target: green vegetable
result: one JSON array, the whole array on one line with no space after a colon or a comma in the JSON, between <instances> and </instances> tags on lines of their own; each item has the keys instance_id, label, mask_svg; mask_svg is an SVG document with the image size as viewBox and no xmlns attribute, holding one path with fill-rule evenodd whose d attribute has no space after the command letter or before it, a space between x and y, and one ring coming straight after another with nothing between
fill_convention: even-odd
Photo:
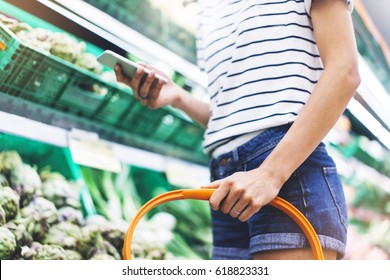
<instances>
[{"instance_id":1,"label":"green vegetable","mask_svg":"<svg viewBox=\"0 0 390 280\"><path fill-rule=\"evenodd\" d=\"M133 177L131 172L131 168L124 165L122 165L121 172L116 176L115 181L115 187L117 195L119 196L122 208L122 218L128 222L131 222L141 207L141 199L139 196Z\"/></svg>"},{"instance_id":2,"label":"green vegetable","mask_svg":"<svg viewBox=\"0 0 390 280\"><path fill-rule=\"evenodd\" d=\"M65 256L66 256L66 260L82 260L82 256L79 252L72 250L64 250Z\"/></svg>"},{"instance_id":3,"label":"green vegetable","mask_svg":"<svg viewBox=\"0 0 390 280\"><path fill-rule=\"evenodd\" d=\"M0 187L4 187L9 186L9 183L7 179L4 175L0 173Z\"/></svg>"},{"instance_id":4,"label":"green vegetable","mask_svg":"<svg viewBox=\"0 0 390 280\"><path fill-rule=\"evenodd\" d=\"M102 64L99 63L94 55L90 53L82 53L78 55L76 59L75 64L96 74L101 74L103 69Z\"/></svg>"},{"instance_id":5,"label":"green vegetable","mask_svg":"<svg viewBox=\"0 0 390 280\"><path fill-rule=\"evenodd\" d=\"M91 258L93 260L94 256L103 254L112 256L113 258L117 260L121 259L121 256L117 249L110 243L106 240L104 240L104 239L100 233L99 232L96 236L95 243L93 248L91 248L92 257Z\"/></svg>"},{"instance_id":6,"label":"green vegetable","mask_svg":"<svg viewBox=\"0 0 390 280\"><path fill-rule=\"evenodd\" d=\"M182 236L176 233L172 241L167 244L167 249L176 257L192 260L200 260L204 258L202 257L195 252L183 238Z\"/></svg>"},{"instance_id":7,"label":"green vegetable","mask_svg":"<svg viewBox=\"0 0 390 280\"><path fill-rule=\"evenodd\" d=\"M140 208L140 202L136 188L129 169L128 167L123 166L121 171L118 175L107 171L99 170L86 167L82 167L82 171L85 182L90 192L96 207L98 213L104 216L111 221L122 221L123 219L129 222L134 218Z\"/></svg>"},{"instance_id":8,"label":"green vegetable","mask_svg":"<svg viewBox=\"0 0 390 280\"><path fill-rule=\"evenodd\" d=\"M54 33L50 40L51 44L50 52L54 55L58 57L73 63L77 58L81 54L85 51L86 45L84 42L79 42L74 38L64 33Z\"/></svg>"},{"instance_id":9,"label":"green vegetable","mask_svg":"<svg viewBox=\"0 0 390 280\"><path fill-rule=\"evenodd\" d=\"M41 247L36 250L36 255L32 258L35 260L66 260L67 258L66 251L61 247L57 245L42 245Z\"/></svg>"},{"instance_id":10,"label":"green vegetable","mask_svg":"<svg viewBox=\"0 0 390 280\"><path fill-rule=\"evenodd\" d=\"M65 206L70 206L77 209L81 208L80 201L80 188L76 184L72 184L66 180L63 176L58 173L54 173L46 171L40 174L43 181L42 188L42 192L44 197L53 202L58 209Z\"/></svg>"},{"instance_id":11,"label":"green vegetable","mask_svg":"<svg viewBox=\"0 0 390 280\"><path fill-rule=\"evenodd\" d=\"M112 256L108 254L104 253L96 253L89 259L92 260L114 260L116 259Z\"/></svg>"},{"instance_id":12,"label":"green vegetable","mask_svg":"<svg viewBox=\"0 0 390 280\"><path fill-rule=\"evenodd\" d=\"M0 227L0 259L3 260L10 259L15 252L16 248L16 242L15 237L11 231L4 227Z\"/></svg>"},{"instance_id":13,"label":"green vegetable","mask_svg":"<svg viewBox=\"0 0 390 280\"><path fill-rule=\"evenodd\" d=\"M41 195L41 189L42 183L38 173L37 173L36 169L27 164L21 164L23 165L18 165L12 170L9 178L10 186L19 194L20 200L20 205L25 206L31 201L34 195Z\"/></svg>"},{"instance_id":14,"label":"green vegetable","mask_svg":"<svg viewBox=\"0 0 390 280\"><path fill-rule=\"evenodd\" d=\"M58 218L57 210L54 204L46 199L42 197L34 197L28 206L22 208L20 214L20 218L15 220L16 225L21 223L26 225L26 229L32 236L36 240L41 240L52 224L56 222Z\"/></svg>"},{"instance_id":15,"label":"green vegetable","mask_svg":"<svg viewBox=\"0 0 390 280\"><path fill-rule=\"evenodd\" d=\"M19 206L20 200L19 196L14 190L9 187L4 187L0 188L0 204L2 207L4 209L7 221L9 221L15 218L19 212Z\"/></svg>"},{"instance_id":16,"label":"green vegetable","mask_svg":"<svg viewBox=\"0 0 390 280\"><path fill-rule=\"evenodd\" d=\"M69 206L67 206L59 209L57 213L58 213L58 221L61 222L70 222L77 225L81 226L84 225L84 219L81 211Z\"/></svg>"},{"instance_id":17,"label":"green vegetable","mask_svg":"<svg viewBox=\"0 0 390 280\"><path fill-rule=\"evenodd\" d=\"M23 165L23 162L19 154L15 151L4 151L0 153L0 172L6 176L9 176L13 170L17 168L19 166Z\"/></svg>"},{"instance_id":18,"label":"green vegetable","mask_svg":"<svg viewBox=\"0 0 390 280\"><path fill-rule=\"evenodd\" d=\"M81 169L83 176L84 181L90 193L95 207L98 213L103 216L108 217L109 215L106 203L95 183L94 180L92 171L89 169L81 167Z\"/></svg>"},{"instance_id":19,"label":"green vegetable","mask_svg":"<svg viewBox=\"0 0 390 280\"><path fill-rule=\"evenodd\" d=\"M45 244L58 245L65 249L76 250L79 243L82 238L82 232L80 227L76 225L69 222L62 222L52 226L49 231L45 236L43 240L44 245Z\"/></svg>"},{"instance_id":20,"label":"green vegetable","mask_svg":"<svg viewBox=\"0 0 390 280\"><path fill-rule=\"evenodd\" d=\"M6 223L6 214L2 206L0 204L0 226L1 226Z\"/></svg>"},{"instance_id":21,"label":"green vegetable","mask_svg":"<svg viewBox=\"0 0 390 280\"><path fill-rule=\"evenodd\" d=\"M5 224L4 227L11 231L15 237L16 242L19 249L23 246L29 246L33 241L32 237L27 230L25 225L23 224L16 224L13 222L9 222Z\"/></svg>"}]
</instances>

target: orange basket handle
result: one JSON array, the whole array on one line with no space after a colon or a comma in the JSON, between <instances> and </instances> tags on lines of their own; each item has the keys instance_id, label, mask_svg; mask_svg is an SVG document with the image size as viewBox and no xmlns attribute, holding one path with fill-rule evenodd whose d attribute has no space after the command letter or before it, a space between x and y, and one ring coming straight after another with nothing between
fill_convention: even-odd
<instances>
[{"instance_id":1,"label":"orange basket handle","mask_svg":"<svg viewBox=\"0 0 390 280\"><path fill-rule=\"evenodd\" d=\"M156 197L147 202L139 211L131 223L125 236L123 248L122 252L124 260L131 260L131 249L132 237L136 226L142 217L149 211L160 204L175 200L188 199L208 200L216 189L191 189L189 190L179 190L167 192ZM280 197L277 197L268 204L282 211L295 221L304 233L308 240L311 247L314 258L318 260L323 260L324 257L321 245L315 230L305 216L294 206Z\"/></svg>"}]
</instances>

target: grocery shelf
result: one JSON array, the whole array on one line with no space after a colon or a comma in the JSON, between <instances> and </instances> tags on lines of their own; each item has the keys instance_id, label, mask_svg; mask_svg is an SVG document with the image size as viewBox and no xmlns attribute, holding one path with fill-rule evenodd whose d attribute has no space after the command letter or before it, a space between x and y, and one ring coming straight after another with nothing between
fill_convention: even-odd
<instances>
[{"instance_id":1,"label":"grocery shelf","mask_svg":"<svg viewBox=\"0 0 390 280\"><path fill-rule=\"evenodd\" d=\"M0 95L9 102L1 105L3 111L21 115L42 122L67 128L74 127L96 132L104 139L139 148L177 157L206 165L206 156L202 150L201 142L204 130L182 113L169 107L152 110L147 109L134 99L130 87L125 87L115 82L107 82L101 77L55 56L32 47L24 43L2 24L0 24L1 43L6 47L0 53Z\"/></svg>"},{"instance_id":2,"label":"grocery shelf","mask_svg":"<svg viewBox=\"0 0 390 280\"><path fill-rule=\"evenodd\" d=\"M49 22L53 23L83 39L88 41L105 49L110 49L123 55L128 52L145 61L152 64L160 64L162 62L201 86L206 87L206 77L204 73L201 73L197 66L141 34L91 5L81 0L68 0L64 1L60 0L51 1L45 0L30 1L16 0L5 0L8 2Z\"/></svg>"},{"instance_id":3,"label":"grocery shelf","mask_svg":"<svg viewBox=\"0 0 390 280\"><path fill-rule=\"evenodd\" d=\"M0 107L0 132L8 134L15 135L38 141L44 143L60 147L68 147L69 136L70 130L47 124L17 115L5 112L2 112ZM120 161L124 163L158 171L165 171L168 165L173 162L178 162L184 165L191 166L207 175L203 180L208 180L208 170L205 166L192 163L171 157L124 145L103 140L101 140L107 143L113 150L115 157ZM6 99L4 103L9 103Z\"/></svg>"}]
</instances>

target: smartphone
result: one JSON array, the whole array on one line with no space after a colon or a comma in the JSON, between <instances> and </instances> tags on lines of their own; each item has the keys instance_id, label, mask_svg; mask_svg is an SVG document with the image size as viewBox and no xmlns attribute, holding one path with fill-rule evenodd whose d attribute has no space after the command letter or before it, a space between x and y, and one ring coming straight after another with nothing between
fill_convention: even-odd
<instances>
[{"instance_id":1,"label":"smartphone","mask_svg":"<svg viewBox=\"0 0 390 280\"><path fill-rule=\"evenodd\" d=\"M121 65L122 69L122 71L126 76L131 77L132 77L139 66L139 65L120 55L109 50L107 50L97 57L98 62L114 70L117 63ZM166 78L161 76L161 75L156 74L154 83L155 81L156 83L158 78L159 79L166 83L168 82ZM145 72L145 76L141 78L145 79L149 72L149 70L145 68L144 70Z\"/></svg>"}]
</instances>

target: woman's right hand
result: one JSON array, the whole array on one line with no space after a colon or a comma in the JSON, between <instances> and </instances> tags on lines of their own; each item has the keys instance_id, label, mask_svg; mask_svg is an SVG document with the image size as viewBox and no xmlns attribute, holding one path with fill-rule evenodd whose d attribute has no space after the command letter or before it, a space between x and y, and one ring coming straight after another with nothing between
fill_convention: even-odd
<instances>
[{"instance_id":1,"label":"woman's right hand","mask_svg":"<svg viewBox=\"0 0 390 280\"><path fill-rule=\"evenodd\" d=\"M171 105L179 98L178 93L179 91L175 88L177 87L167 75L161 71L155 69L151 66L144 63L139 63L138 62L139 66L135 73L133 77L129 77L123 74L120 64L116 64L115 73L118 81L127 85L131 87L133 91L134 97L140 101L144 105L152 109L159 108L167 105ZM168 82L166 83L159 79L157 83L153 82L156 74L160 75L167 79ZM149 70L149 74L145 74L145 68ZM143 78L144 75L148 75L146 76Z\"/></svg>"}]
</instances>

